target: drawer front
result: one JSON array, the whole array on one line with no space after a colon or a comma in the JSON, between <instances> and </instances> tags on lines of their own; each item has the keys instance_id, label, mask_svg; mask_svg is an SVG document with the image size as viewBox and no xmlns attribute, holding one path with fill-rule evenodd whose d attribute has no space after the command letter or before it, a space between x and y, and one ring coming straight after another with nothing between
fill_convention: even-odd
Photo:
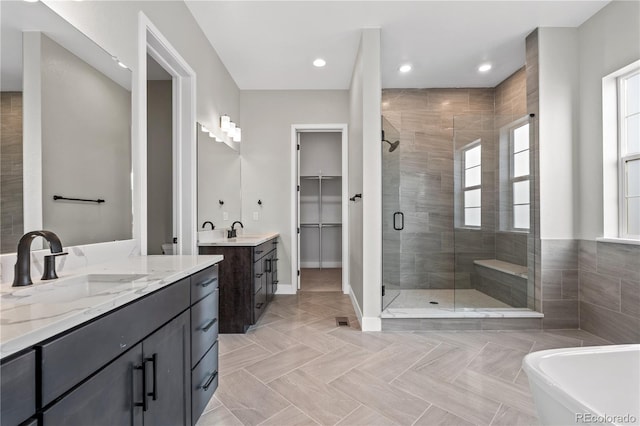
<instances>
[{"instance_id":1,"label":"drawer front","mask_svg":"<svg viewBox=\"0 0 640 426\"><path fill-rule=\"evenodd\" d=\"M266 255L271 251L274 249L273 240L270 240L255 247L254 248L254 262L260 259Z\"/></svg>"},{"instance_id":2,"label":"drawer front","mask_svg":"<svg viewBox=\"0 0 640 426\"><path fill-rule=\"evenodd\" d=\"M25 354L3 364L0 368L0 378L1 384L0 393L1 403L0 424L5 425L16 425L26 420L36 412L36 368L35 351L32 350Z\"/></svg>"},{"instance_id":3,"label":"drawer front","mask_svg":"<svg viewBox=\"0 0 640 426\"><path fill-rule=\"evenodd\" d=\"M42 393L42 402L45 406L63 393L124 352L190 306L190 279L186 278L144 298L123 307L56 339L41 345Z\"/></svg>"},{"instance_id":4,"label":"drawer front","mask_svg":"<svg viewBox=\"0 0 640 426\"><path fill-rule=\"evenodd\" d=\"M218 265L214 265L191 276L191 303L194 303L211 293L218 287Z\"/></svg>"},{"instance_id":5,"label":"drawer front","mask_svg":"<svg viewBox=\"0 0 640 426\"><path fill-rule=\"evenodd\" d=\"M192 409L192 425L195 425L197 421L213 395L218 386L218 343L216 343L206 354L200 363L192 370L192 389L191 393Z\"/></svg>"},{"instance_id":6,"label":"drawer front","mask_svg":"<svg viewBox=\"0 0 640 426\"><path fill-rule=\"evenodd\" d=\"M256 294L260 292L264 286L265 280L265 276L264 265L262 260L261 260L254 263L254 280L253 293Z\"/></svg>"},{"instance_id":7,"label":"drawer front","mask_svg":"<svg viewBox=\"0 0 640 426\"><path fill-rule=\"evenodd\" d=\"M191 343L192 347L191 354L191 367L195 366L205 353L208 351L218 338L219 318L218 314L219 290L217 290L192 306L191 313Z\"/></svg>"},{"instance_id":8,"label":"drawer front","mask_svg":"<svg viewBox=\"0 0 640 426\"><path fill-rule=\"evenodd\" d=\"M254 295L254 316L252 324L255 324L264 312L267 305L266 294L266 286L263 286L259 292Z\"/></svg>"}]
</instances>

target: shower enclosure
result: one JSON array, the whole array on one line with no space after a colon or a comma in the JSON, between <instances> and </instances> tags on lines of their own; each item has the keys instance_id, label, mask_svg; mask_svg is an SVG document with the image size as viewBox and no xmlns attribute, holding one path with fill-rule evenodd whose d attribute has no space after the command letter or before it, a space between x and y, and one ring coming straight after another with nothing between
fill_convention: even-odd
<instances>
[{"instance_id":1,"label":"shower enclosure","mask_svg":"<svg viewBox=\"0 0 640 426\"><path fill-rule=\"evenodd\" d=\"M533 225L535 170L532 149L533 116L487 113L465 113L452 115L448 129L428 125L435 120L427 113L412 113L390 113L383 118L382 164L383 174L383 317L461 317L494 315L506 316L515 311L519 317L534 310ZM391 150L395 141L400 142Z\"/></svg>"}]
</instances>

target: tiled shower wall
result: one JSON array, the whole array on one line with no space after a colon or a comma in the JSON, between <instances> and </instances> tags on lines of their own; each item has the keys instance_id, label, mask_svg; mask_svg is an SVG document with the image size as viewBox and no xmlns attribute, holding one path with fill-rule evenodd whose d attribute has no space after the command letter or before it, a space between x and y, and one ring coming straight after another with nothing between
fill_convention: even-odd
<instances>
[{"instance_id":1,"label":"tiled shower wall","mask_svg":"<svg viewBox=\"0 0 640 426\"><path fill-rule=\"evenodd\" d=\"M23 233L23 183L22 138L22 92L1 92L1 120L2 125L1 133L0 156L1 160L0 171L1 175L0 202L0 253L15 252L18 241Z\"/></svg>"},{"instance_id":2,"label":"tiled shower wall","mask_svg":"<svg viewBox=\"0 0 640 426\"><path fill-rule=\"evenodd\" d=\"M498 176L497 169L498 147L497 129L505 124L496 119L498 113L507 116L511 120L526 114L526 72L523 67L495 88L469 89L425 89L383 90L383 117L400 132L400 147L393 153L384 153L382 157L399 155L400 209L405 213L405 231L401 233L400 248L400 288L454 288L454 276L456 289L474 287L475 273L473 260L497 258L522 265L527 265L527 235L497 231L497 217ZM455 129L455 149L482 137L483 189L482 230L454 229L455 208L454 159L453 145Z\"/></svg>"},{"instance_id":3,"label":"tiled shower wall","mask_svg":"<svg viewBox=\"0 0 640 426\"><path fill-rule=\"evenodd\" d=\"M616 343L640 343L640 246L581 240L578 241L579 251L578 261L580 285L579 298L580 328Z\"/></svg>"}]
</instances>

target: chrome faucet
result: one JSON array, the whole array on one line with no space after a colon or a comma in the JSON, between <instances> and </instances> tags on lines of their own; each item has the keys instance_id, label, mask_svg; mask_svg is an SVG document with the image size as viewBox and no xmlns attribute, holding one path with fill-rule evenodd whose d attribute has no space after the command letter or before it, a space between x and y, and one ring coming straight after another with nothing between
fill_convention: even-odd
<instances>
[{"instance_id":1,"label":"chrome faucet","mask_svg":"<svg viewBox=\"0 0 640 426\"><path fill-rule=\"evenodd\" d=\"M236 238L237 236L237 230L234 228L236 224L239 224L241 228L245 228L244 227L241 221L236 221L232 223L231 228L227 233L227 238Z\"/></svg>"},{"instance_id":2,"label":"chrome faucet","mask_svg":"<svg viewBox=\"0 0 640 426\"><path fill-rule=\"evenodd\" d=\"M211 225L211 230L215 230L215 225L210 221L205 221L202 226L202 229L206 229L205 228L207 224Z\"/></svg>"},{"instance_id":3,"label":"chrome faucet","mask_svg":"<svg viewBox=\"0 0 640 426\"><path fill-rule=\"evenodd\" d=\"M46 239L50 247L51 255L45 256L45 262L42 280L49 280L58 278L55 269L55 257L68 254L62 251L62 245L57 235L50 231L40 230L38 231L32 231L28 232L22 236L18 244L17 253L17 259L14 270L14 280L12 286L23 286L32 285L32 282L30 273L31 265L30 251L32 240L39 236Z\"/></svg>"}]
</instances>

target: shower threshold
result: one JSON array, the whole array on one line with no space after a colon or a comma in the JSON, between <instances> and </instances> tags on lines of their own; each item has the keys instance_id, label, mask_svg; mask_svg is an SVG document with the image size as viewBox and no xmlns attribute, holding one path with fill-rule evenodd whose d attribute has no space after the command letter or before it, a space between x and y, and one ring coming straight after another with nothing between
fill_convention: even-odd
<instances>
[{"instance_id":1,"label":"shower threshold","mask_svg":"<svg viewBox=\"0 0 640 426\"><path fill-rule=\"evenodd\" d=\"M520 308L512 307L475 289L402 289L399 293L381 314L381 318L543 318L543 314L527 308Z\"/></svg>"}]
</instances>

